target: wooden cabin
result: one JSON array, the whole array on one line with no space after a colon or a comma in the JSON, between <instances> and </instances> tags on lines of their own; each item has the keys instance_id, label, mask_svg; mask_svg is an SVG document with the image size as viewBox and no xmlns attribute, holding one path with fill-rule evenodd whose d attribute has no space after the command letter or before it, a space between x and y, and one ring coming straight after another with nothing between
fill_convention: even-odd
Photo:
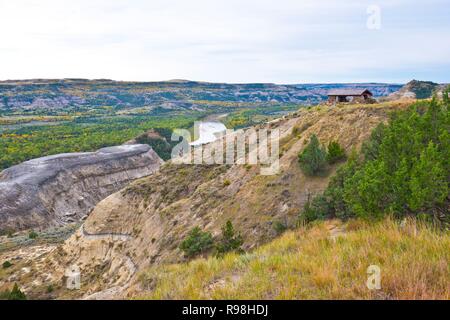
<instances>
[{"instance_id":1,"label":"wooden cabin","mask_svg":"<svg viewBox=\"0 0 450 320\"><path fill-rule=\"evenodd\" d=\"M347 102L360 103L368 102L372 100L373 94L367 89L337 89L329 91L328 96L328 102L332 104L339 103Z\"/></svg>"}]
</instances>

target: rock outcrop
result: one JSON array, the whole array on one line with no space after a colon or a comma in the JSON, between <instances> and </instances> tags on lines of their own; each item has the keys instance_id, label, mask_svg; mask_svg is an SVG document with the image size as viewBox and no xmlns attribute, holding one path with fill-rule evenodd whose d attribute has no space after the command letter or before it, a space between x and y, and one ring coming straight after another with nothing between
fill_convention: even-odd
<instances>
[{"instance_id":1,"label":"rock outcrop","mask_svg":"<svg viewBox=\"0 0 450 320\"><path fill-rule=\"evenodd\" d=\"M399 90L391 94L384 98L384 100L390 100L392 101L400 99L426 99L431 97L435 93L441 92L447 86L443 84L442 85L429 81L424 81L412 80L406 84Z\"/></svg>"},{"instance_id":2,"label":"rock outcrop","mask_svg":"<svg viewBox=\"0 0 450 320\"><path fill-rule=\"evenodd\" d=\"M78 220L88 214L97 203L111 194L119 190L132 180L149 175L158 170L163 161L148 145L138 144L134 145L126 145L104 148L94 152L60 154L31 160L4 170L0 174L0 229L10 229L17 230L31 228L42 228L60 225Z\"/></svg>"}]
</instances>

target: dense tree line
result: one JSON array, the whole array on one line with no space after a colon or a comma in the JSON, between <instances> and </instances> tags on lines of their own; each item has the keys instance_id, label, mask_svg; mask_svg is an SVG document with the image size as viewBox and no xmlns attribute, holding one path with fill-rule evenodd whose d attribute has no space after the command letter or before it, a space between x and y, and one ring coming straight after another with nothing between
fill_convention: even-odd
<instances>
[{"instance_id":1,"label":"dense tree line","mask_svg":"<svg viewBox=\"0 0 450 320\"><path fill-rule=\"evenodd\" d=\"M94 151L103 147L121 144L136 137L151 128L157 127L171 131L174 128L189 128L199 116L193 115L184 115L182 116L167 116L163 117L149 116L120 117L108 118L90 118L78 119L70 122L52 126L31 126L18 129L5 131L0 133L0 170L27 160L47 155L69 152L77 152ZM155 152L161 151L165 153L165 149L160 149L161 145L154 145Z\"/></svg>"}]
</instances>

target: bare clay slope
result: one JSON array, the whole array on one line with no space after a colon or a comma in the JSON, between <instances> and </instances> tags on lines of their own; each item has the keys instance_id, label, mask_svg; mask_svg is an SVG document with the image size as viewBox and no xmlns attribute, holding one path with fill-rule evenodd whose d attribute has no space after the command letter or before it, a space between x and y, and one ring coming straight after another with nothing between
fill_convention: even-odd
<instances>
[{"instance_id":1,"label":"bare clay slope","mask_svg":"<svg viewBox=\"0 0 450 320\"><path fill-rule=\"evenodd\" d=\"M158 169L162 161L154 151L147 145L128 145L104 148L95 152L60 154L31 160L4 170L0 174L0 228L22 229L29 228L42 228L76 221L85 215L101 200L107 196L119 190L132 180L148 175Z\"/></svg>"},{"instance_id":2,"label":"bare clay slope","mask_svg":"<svg viewBox=\"0 0 450 320\"><path fill-rule=\"evenodd\" d=\"M185 259L177 247L194 225L218 235L225 221L230 219L244 237L246 250L250 250L276 237L274 225L277 221L293 226L309 195L323 191L334 169L325 177L306 177L299 168L296 156L305 146L312 134L316 134L323 144L335 139L350 152L351 148L360 146L376 125L388 119L388 113L406 106L396 103L387 103L382 105L367 105L336 107L318 107L301 111L266 126L277 127L281 130L281 170L277 175L261 176L257 166L235 165L231 166L219 165L183 165L165 164L158 173L136 181L121 191L110 196L97 205L80 230L47 258L44 264L55 270L54 279L59 279L63 274L63 267L76 263L81 269L83 277L82 291L72 292L62 289L59 294L66 297L71 296L94 298L124 297L137 288L132 286L136 272L150 265L178 262Z\"/></svg>"}]
</instances>

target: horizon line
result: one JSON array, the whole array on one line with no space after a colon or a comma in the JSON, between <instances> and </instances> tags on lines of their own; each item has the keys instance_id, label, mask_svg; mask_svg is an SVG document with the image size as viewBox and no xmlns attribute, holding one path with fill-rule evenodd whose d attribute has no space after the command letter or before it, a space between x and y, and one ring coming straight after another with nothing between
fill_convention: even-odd
<instances>
[{"instance_id":1,"label":"horizon line","mask_svg":"<svg viewBox=\"0 0 450 320\"><path fill-rule=\"evenodd\" d=\"M47 78L43 77L38 77L36 78L8 79L0 79L0 83L9 82L41 81L53 81L70 80L74 81L78 80L93 81L106 81L117 82L140 83L170 83L168 82L177 83L189 83L221 84L239 85L252 84L282 85L299 85L322 84L326 85L339 84L380 84L403 85L414 80L426 82L430 81L439 84L449 84L450 82L436 82L432 80L424 80L412 79L404 82L374 81L346 81L340 82L336 81L328 82L306 81L282 83L280 82L233 82L213 81L182 79L152 80L120 80L108 78L101 78L65 77L57 78L51 77Z\"/></svg>"}]
</instances>

